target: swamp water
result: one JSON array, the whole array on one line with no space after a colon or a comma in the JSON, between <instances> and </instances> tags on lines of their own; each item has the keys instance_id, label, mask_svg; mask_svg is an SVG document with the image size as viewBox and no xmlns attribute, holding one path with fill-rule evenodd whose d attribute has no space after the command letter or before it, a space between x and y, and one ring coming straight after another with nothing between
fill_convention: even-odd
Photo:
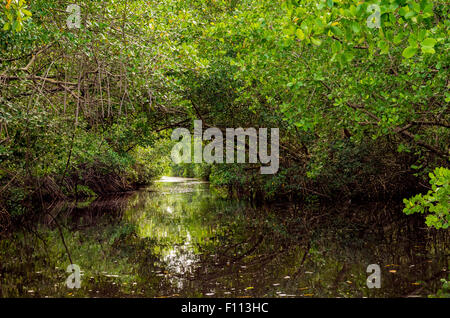
<instances>
[{"instance_id":1,"label":"swamp water","mask_svg":"<svg viewBox=\"0 0 450 318\"><path fill-rule=\"evenodd\" d=\"M15 232L0 240L0 297L427 297L442 288L441 278L448 278L450 238L446 232L437 232L426 228L423 219L403 215L400 204L377 204L338 206L302 206L294 204L273 204L269 206L256 206L246 201L227 199L207 183L192 179L165 177L149 188L116 198L105 199L83 204L62 203L49 208L49 213L28 222L23 230ZM68 289L66 268L72 262L81 268L81 289ZM366 285L368 264L378 264L381 269L381 288L368 289Z\"/></svg>"}]
</instances>

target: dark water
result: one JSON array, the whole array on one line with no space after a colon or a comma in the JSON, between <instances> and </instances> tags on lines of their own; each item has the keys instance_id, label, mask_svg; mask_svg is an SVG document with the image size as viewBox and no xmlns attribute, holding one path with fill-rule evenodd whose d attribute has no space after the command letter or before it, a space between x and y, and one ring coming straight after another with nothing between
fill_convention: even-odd
<instances>
[{"instance_id":1,"label":"dark water","mask_svg":"<svg viewBox=\"0 0 450 318\"><path fill-rule=\"evenodd\" d=\"M0 240L0 297L424 297L438 293L442 286L441 278L448 278L450 240L447 232L435 232L426 228L422 219L403 216L400 205L372 204L364 206L331 206L285 204L266 206L255 206L247 202L227 199L218 190L210 189L209 184L190 179L166 180L175 182L159 182L150 188L122 197L82 204L59 204L48 208L50 213L39 219L30 219L25 229L14 233ZM81 267L81 289L68 289L65 280L70 274L65 271L71 262ZM381 269L381 288L368 289L366 285L368 264L378 264Z\"/></svg>"}]
</instances>

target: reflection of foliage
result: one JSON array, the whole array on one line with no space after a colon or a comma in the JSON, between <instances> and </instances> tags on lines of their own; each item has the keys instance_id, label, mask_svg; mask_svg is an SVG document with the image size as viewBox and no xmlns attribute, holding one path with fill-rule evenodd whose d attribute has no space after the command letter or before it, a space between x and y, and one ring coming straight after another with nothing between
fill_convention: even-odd
<instances>
[{"instance_id":1,"label":"reflection of foliage","mask_svg":"<svg viewBox=\"0 0 450 318\"><path fill-rule=\"evenodd\" d=\"M441 279L442 284L442 288L438 290L436 294L435 295L431 295L428 297L435 298L450 298L450 277L449 275L449 280L443 279Z\"/></svg>"},{"instance_id":2,"label":"reflection of foliage","mask_svg":"<svg viewBox=\"0 0 450 318\"><path fill-rule=\"evenodd\" d=\"M211 165L206 163L186 163L174 164L172 163L170 175L175 176L189 178L199 178L204 180L208 180L211 172Z\"/></svg>"},{"instance_id":3,"label":"reflection of foliage","mask_svg":"<svg viewBox=\"0 0 450 318\"><path fill-rule=\"evenodd\" d=\"M423 214L426 210L429 213L426 218L426 224L430 227L448 229L450 222L450 170L446 168L442 167L434 169L434 172L429 174L432 190L429 190L426 195L419 194L409 199L403 199L406 207L403 211L407 214L419 213Z\"/></svg>"},{"instance_id":4,"label":"reflection of foliage","mask_svg":"<svg viewBox=\"0 0 450 318\"><path fill-rule=\"evenodd\" d=\"M64 284L68 259L56 228L37 226L29 232L25 230L0 241L0 295L4 297L15 296L76 296L137 297L173 296L200 297L212 291L218 296L278 296L281 291L299 296L304 294L325 297L350 297L404 295L416 287L410 283L427 278L423 274L442 269L443 262L428 263L429 254L443 249L438 240L425 249L410 249L411 242L424 242L422 237L405 237L404 224L398 224L390 230L380 227L386 217L380 218L375 212L376 206L367 211L362 207L351 211L350 215L342 217L331 211L289 205L257 207L243 201L221 199L213 192L208 191L208 185L190 180L184 183L160 184L148 191L138 192L119 204L102 205L95 200L89 207L71 212L57 211L59 215L74 215L72 220L61 219L64 237L74 263L79 264L83 272L81 290L68 290ZM376 263L390 266L393 261L398 274L389 274L387 266L382 290L368 290L365 286L367 264ZM436 291L440 286L435 285L440 277L435 277L429 290ZM411 270L409 264L417 264Z\"/></svg>"}]
</instances>

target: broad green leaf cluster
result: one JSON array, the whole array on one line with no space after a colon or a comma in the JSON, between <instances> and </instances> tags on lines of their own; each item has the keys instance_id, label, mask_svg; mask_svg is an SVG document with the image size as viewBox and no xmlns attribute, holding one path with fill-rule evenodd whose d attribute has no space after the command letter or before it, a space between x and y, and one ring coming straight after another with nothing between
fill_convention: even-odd
<instances>
[{"instance_id":1,"label":"broad green leaf cluster","mask_svg":"<svg viewBox=\"0 0 450 318\"><path fill-rule=\"evenodd\" d=\"M427 213L426 220L426 224L430 227L447 229L450 224L450 170L443 167L435 168L434 172L429 174L431 189L425 195L419 194L409 199L404 199L405 207L404 211L406 214L421 213Z\"/></svg>"}]
</instances>

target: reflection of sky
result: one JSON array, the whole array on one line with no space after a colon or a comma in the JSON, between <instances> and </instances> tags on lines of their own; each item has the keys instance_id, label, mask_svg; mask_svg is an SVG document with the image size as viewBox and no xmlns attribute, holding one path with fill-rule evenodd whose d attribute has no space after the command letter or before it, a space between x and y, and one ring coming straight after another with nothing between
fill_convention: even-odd
<instances>
[{"instance_id":1,"label":"reflection of sky","mask_svg":"<svg viewBox=\"0 0 450 318\"><path fill-rule=\"evenodd\" d=\"M166 183L166 182L170 183L177 182L175 183L181 182L198 181L198 179L192 178L173 177L172 177L164 176L158 180L154 182L159 182Z\"/></svg>"},{"instance_id":2,"label":"reflection of sky","mask_svg":"<svg viewBox=\"0 0 450 318\"><path fill-rule=\"evenodd\" d=\"M138 235L143 238L146 237L155 239L166 243L160 252L160 259L168 273L167 274L170 282L179 289L183 289L187 276L195 270L195 264L199 262L199 256L195 254L192 242L194 237L194 241L201 240L201 236L205 235L210 232L210 228L202 222L202 218L199 217L201 208L198 204L204 199L210 196L210 193L204 191L204 182L195 179L185 178L163 177L159 180L160 184L155 192L142 193L143 196L147 198L144 205L138 210L134 210L131 215L138 226ZM192 195L195 193L202 193L201 198L197 198L192 201Z\"/></svg>"},{"instance_id":3,"label":"reflection of sky","mask_svg":"<svg viewBox=\"0 0 450 318\"><path fill-rule=\"evenodd\" d=\"M180 245L175 245L172 247L163 251L162 260L166 265L167 270L172 274L175 275L170 278L170 282L176 283L177 288L181 290L184 286L184 283L186 274L192 273L195 268L195 264L198 262L199 258L194 252L192 248L191 241L191 237L188 231L184 244Z\"/></svg>"}]
</instances>

